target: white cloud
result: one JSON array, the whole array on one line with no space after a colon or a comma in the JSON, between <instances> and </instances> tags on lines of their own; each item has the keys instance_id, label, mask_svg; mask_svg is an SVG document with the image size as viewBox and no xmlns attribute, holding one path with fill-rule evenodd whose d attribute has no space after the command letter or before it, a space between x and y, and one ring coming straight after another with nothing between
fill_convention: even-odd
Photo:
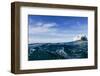
<instances>
[{"instance_id":1,"label":"white cloud","mask_svg":"<svg viewBox=\"0 0 100 76\"><path fill-rule=\"evenodd\" d=\"M46 43L51 42L49 43L63 42L68 42L74 39L72 38L75 37L76 34L73 34L74 31L72 30L64 30L60 31L56 28L57 24L55 23L48 23L39 22L35 23L33 25L29 25L29 43Z\"/></svg>"},{"instance_id":2,"label":"white cloud","mask_svg":"<svg viewBox=\"0 0 100 76\"><path fill-rule=\"evenodd\" d=\"M44 33L53 32L57 30L54 28L50 28L56 26L56 23L47 23L37 22L39 23L35 23L34 25L29 25L29 34L40 33Z\"/></svg>"},{"instance_id":3,"label":"white cloud","mask_svg":"<svg viewBox=\"0 0 100 76\"><path fill-rule=\"evenodd\" d=\"M63 42L68 42L72 40L75 35L73 33L73 35L61 33L56 32L58 33L54 32L50 33L52 32L48 33L41 33L40 35L40 33L32 35L33 36L29 37L29 43L50 43Z\"/></svg>"},{"instance_id":4,"label":"white cloud","mask_svg":"<svg viewBox=\"0 0 100 76\"><path fill-rule=\"evenodd\" d=\"M30 36L29 41L29 43L51 43L64 42L69 42L67 41L69 40L64 37L58 38L59 37L51 38L53 37L48 38L44 38L40 37L36 38L31 38Z\"/></svg>"},{"instance_id":5,"label":"white cloud","mask_svg":"<svg viewBox=\"0 0 100 76\"><path fill-rule=\"evenodd\" d=\"M42 22L38 22L34 25L38 26L42 26L44 24Z\"/></svg>"},{"instance_id":6,"label":"white cloud","mask_svg":"<svg viewBox=\"0 0 100 76\"><path fill-rule=\"evenodd\" d=\"M49 31L49 29L41 27L35 27L37 28L33 28L31 29L33 33L41 33Z\"/></svg>"},{"instance_id":7,"label":"white cloud","mask_svg":"<svg viewBox=\"0 0 100 76\"><path fill-rule=\"evenodd\" d=\"M44 24L43 27L50 28L58 25L55 23L46 23L48 24Z\"/></svg>"},{"instance_id":8,"label":"white cloud","mask_svg":"<svg viewBox=\"0 0 100 76\"><path fill-rule=\"evenodd\" d=\"M42 43L47 42L56 42L62 40L59 38L63 38L63 41L65 37L62 36L65 36L57 33L57 28L54 27L58 25L55 23L48 23L38 22L36 23L35 23L31 25L29 25L29 43L31 43L36 42L34 43L40 42L44 42Z\"/></svg>"}]
</instances>

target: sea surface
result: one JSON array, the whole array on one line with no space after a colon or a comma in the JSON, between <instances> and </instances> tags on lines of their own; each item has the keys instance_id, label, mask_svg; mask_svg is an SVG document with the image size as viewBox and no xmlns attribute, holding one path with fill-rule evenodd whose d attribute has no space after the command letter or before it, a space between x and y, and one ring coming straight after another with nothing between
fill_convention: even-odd
<instances>
[{"instance_id":1,"label":"sea surface","mask_svg":"<svg viewBox=\"0 0 100 76\"><path fill-rule=\"evenodd\" d=\"M63 59L77 59L88 58L88 41L84 41L81 40L77 41L68 42L54 43L38 43L28 44L28 59L29 61L40 60L48 60Z\"/></svg>"}]
</instances>

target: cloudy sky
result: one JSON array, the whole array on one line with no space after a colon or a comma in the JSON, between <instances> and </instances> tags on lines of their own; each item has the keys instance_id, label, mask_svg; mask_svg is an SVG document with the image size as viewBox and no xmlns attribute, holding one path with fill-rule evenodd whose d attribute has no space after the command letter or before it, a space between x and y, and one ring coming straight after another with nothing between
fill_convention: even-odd
<instances>
[{"instance_id":1,"label":"cloudy sky","mask_svg":"<svg viewBox=\"0 0 100 76\"><path fill-rule=\"evenodd\" d=\"M28 28L29 32L28 31L29 39L29 44L32 43L52 43L63 42L67 42L72 41L74 37L80 34L83 34L87 36L88 34L87 35L88 29L88 18L86 17L75 17L71 16L73 17L69 16L51 16L35 15L28 15L28 24L29 30Z\"/></svg>"}]
</instances>

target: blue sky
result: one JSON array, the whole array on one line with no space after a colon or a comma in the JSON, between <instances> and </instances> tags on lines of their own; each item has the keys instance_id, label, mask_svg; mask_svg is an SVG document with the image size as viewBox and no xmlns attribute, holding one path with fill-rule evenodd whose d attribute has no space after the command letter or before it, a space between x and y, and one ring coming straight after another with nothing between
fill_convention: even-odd
<instances>
[{"instance_id":1,"label":"blue sky","mask_svg":"<svg viewBox=\"0 0 100 76\"><path fill-rule=\"evenodd\" d=\"M51 43L62 42L67 42L72 41L74 37L80 34L86 35L87 37L88 33L88 17L83 17L67 16L53 16L37 15L28 15L28 24L29 30L28 28L29 32L29 43L49 43L47 42Z\"/></svg>"}]
</instances>

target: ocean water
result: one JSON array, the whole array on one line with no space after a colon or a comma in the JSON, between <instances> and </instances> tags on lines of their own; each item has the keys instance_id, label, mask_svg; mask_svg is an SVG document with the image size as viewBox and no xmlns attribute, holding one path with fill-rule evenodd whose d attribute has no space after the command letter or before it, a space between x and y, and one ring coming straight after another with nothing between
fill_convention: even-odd
<instances>
[{"instance_id":1,"label":"ocean water","mask_svg":"<svg viewBox=\"0 0 100 76\"><path fill-rule=\"evenodd\" d=\"M88 41L72 41L74 42L69 42L55 43L38 43L28 44L28 59L29 61L40 60L48 60L63 59L75 59L88 58Z\"/></svg>"}]
</instances>

